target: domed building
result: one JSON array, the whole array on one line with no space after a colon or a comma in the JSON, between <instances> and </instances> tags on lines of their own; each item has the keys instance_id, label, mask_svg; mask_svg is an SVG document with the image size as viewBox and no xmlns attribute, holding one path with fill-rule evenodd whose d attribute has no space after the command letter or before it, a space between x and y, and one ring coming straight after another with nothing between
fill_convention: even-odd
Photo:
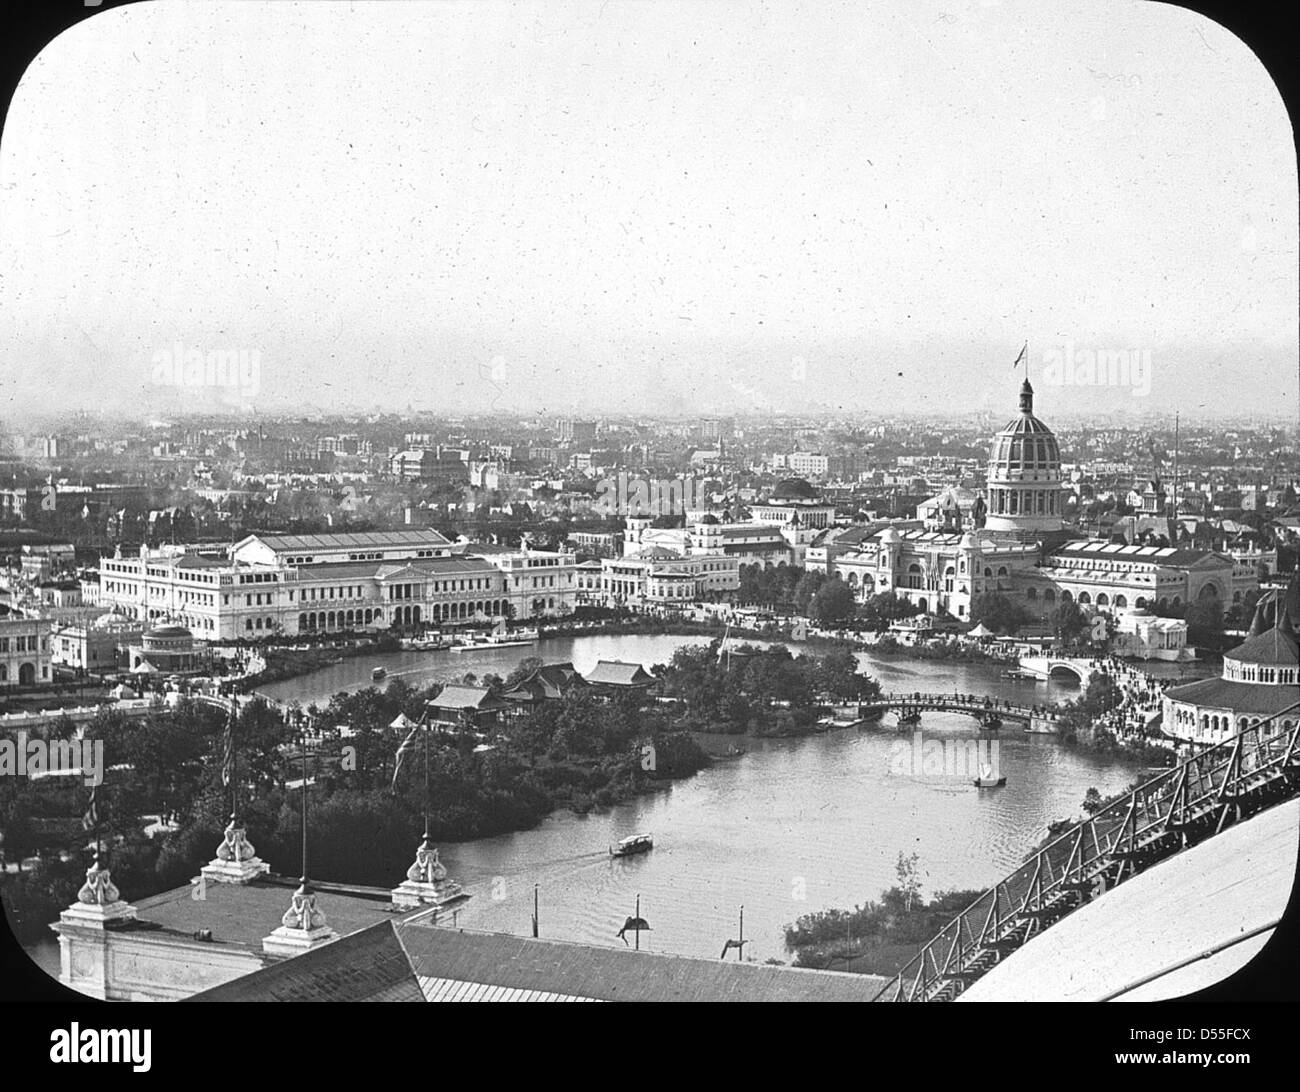
<instances>
[{"instance_id":1,"label":"domed building","mask_svg":"<svg viewBox=\"0 0 1300 1092\"><path fill-rule=\"evenodd\" d=\"M819 491L806 480L799 478L787 478L778 482L766 500L751 506L752 518L756 522L773 525L788 531L814 532L826 529L834 522L835 504L824 502ZM805 534L800 540L806 542L813 536Z\"/></svg>"},{"instance_id":2,"label":"domed building","mask_svg":"<svg viewBox=\"0 0 1300 1092\"><path fill-rule=\"evenodd\" d=\"M947 612L960 620L969 620L973 601L982 594L997 594L1013 600L1033 617L1046 619L1064 602L1074 601L1086 612L1120 613L1148 608L1155 613L1209 600L1225 609L1259 584L1256 573L1213 551L1175 547L1144 546L1073 537L1065 521L1065 497L1060 446L1050 428L1034 414L1034 390L1026 378L1019 392L1018 415L991 439L985 494L976 503L954 488L918 506L915 520L895 521L845 551L827 551L827 569L846 580L861 600L880 592L894 592L929 613ZM1181 642L1162 628L1159 643L1163 652L1181 655Z\"/></svg>"},{"instance_id":3,"label":"domed building","mask_svg":"<svg viewBox=\"0 0 1300 1092\"><path fill-rule=\"evenodd\" d=\"M786 478L778 482L771 492L770 497L772 501L790 500L803 501L815 500L819 498L818 492L814 486L806 480L801 478Z\"/></svg>"},{"instance_id":4,"label":"domed building","mask_svg":"<svg viewBox=\"0 0 1300 1092\"><path fill-rule=\"evenodd\" d=\"M1019 396L1019 415L994 437L988 465L986 499L987 511L984 530L989 538L1006 537L1020 541L1061 535L1063 507L1061 460L1057 441L1051 430L1033 414L1033 389L1026 377Z\"/></svg>"},{"instance_id":5,"label":"domed building","mask_svg":"<svg viewBox=\"0 0 1300 1092\"><path fill-rule=\"evenodd\" d=\"M1215 745L1247 728L1273 721L1282 732L1292 729L1300 719L1300 645L1287 603L1287 592L1272 590L1260 598L1247 640L1225 654L1221 678L1207 679L1167 690L1163 697L1162 728L1167 734L1197 745ZM1294 596L1300 585L1294 577L1289 592Z\"/></svg>"},{"instance_id":6,"label":"domed building","mask_svg":"<svg viewBox=\"0 0 1300 1092\"><path fill-rule=\"evenodd\" d=\"M209 665L210 657L206 648L196 645L191 631L181 625L162 624L144 632L138 645L129 646L129 663L132 674L186 674L205 670Z\"/></svg>"}]
</instances>

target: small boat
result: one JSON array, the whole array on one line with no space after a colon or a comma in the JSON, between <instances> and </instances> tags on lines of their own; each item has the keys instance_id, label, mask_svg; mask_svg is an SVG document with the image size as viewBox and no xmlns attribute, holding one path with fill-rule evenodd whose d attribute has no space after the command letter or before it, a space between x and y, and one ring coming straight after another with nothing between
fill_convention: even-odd
<instances>
[{"instance_id":1,"label":"small boat","mask_svg":"<svg viewBox=\"0 0 1300 1092\"><path fill-rule=\"evenodd\" d=\"M1002 719L996 711L988 710L980 714L978 719L981 729L992 730L996 730L1002 726Z\"/></svg>"},{"instance_id":2,"label":"small boat","mask_svg":"<svg viewBox=\"0 0 1300 1092\"><path fill-rule=\"evenodd\" d=\"M905 712L900 712L897 717L899 726L907 726L919 724L921 720L921 714L919 710L912 710Z\"/></svg>"},{"instance_id":3,"label":"small boat","mask_svg":"<svg viewBox=\"0 0 1300 1092\"><path fill-rule=\"evenodd\" d=\"M373 668L371 676L374 681L381 680L386 677L387 672L385 668L381 666Z\"/></svg>"},{"instance_id":4,"label":"small boat","mask_svg":"<svg viewBox=\"0 0 1300 1092\"><path fill-rule=\"evenodd\" d=\"M642 834L628 837L621 840L615 845L610 847L610 857L624 857L649 852L653 847L653 840L650 834Z\"/></svg>"},{"instance_id":5,"label":"small boat","mask_svg":"<svg viewBox=\"0 0 1300 1092\"><path fill-rule=\"evenodd\" d=\"M497 647L504 647L524 645L536 643L539 638L538 631L522 629L511 632L503 619L497 623L491 632L484 640L488 644Z\"/></svg>"},{"instance_id":6,"label":"small boat","mask_svg":"<svg viewBox=\"0 0 1300 1092\"><path fill-rule=\"evenodd\" d=\"M985 765L981 771L981 775L973 780L974 785L980 788L995 787L1005 786L1006 782L1006 776L995 776L991 766Z\"/></svg>"}]
</instances>

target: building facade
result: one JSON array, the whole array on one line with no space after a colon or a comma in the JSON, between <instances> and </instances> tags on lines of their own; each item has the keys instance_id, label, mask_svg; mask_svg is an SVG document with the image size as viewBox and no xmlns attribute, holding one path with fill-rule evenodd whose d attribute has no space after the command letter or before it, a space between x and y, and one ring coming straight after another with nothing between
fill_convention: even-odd
<instances>
[{"instance_id":1,"label":"building facade","mask_svg":"<svg viewBox=\"0 0 1300 1092\"><path fill-rule=\"evenodd\" d=\"M1033 414L1033 389L1026 379L1019 395L1019 415L993 438L987 472L987 496L973 500L958 491L926 503L924 519L886 527L860 540L854 550L827 552L827 566L852 586L861 600L875 593L892 591L930 614L945 611L960 620L969 619L974 598L992 592L1010 598L1036 617L1047 617L1063 602L1073 601L1088 612L1115 614L1130 610L1179 610L1193 603L1214 603L1222 611L1258 583L1251 564L1209 550L1133 545L1073 537L1063 518L1063 483L1059 447L1051 430Z\"/></svg>"},{"instance_id":2,"label":"building facade","mask_svg":"<svg viewBox=\"0 0 1300 1092\"><path fill-rule=\"evenodd\" d=\"M1215 745L1251 726L1284 733L1293 729L1300 720L1300 648L1286 593L1271 591L1261 596L1247 640L1225 654L1221 678L1203 680L1166 690L1163 696L1162 727L1166 734L1195 745Z\"/></svg>"},{"instance_id":3,"label":"building facade","mask_svg":"<svg viewBox=\"0 0 1300 1092\"><path fill-rule=\"evenodd\" d=\"M35 618L0 618L0 688L32 688L51 682L51 622Z\"/></svg>"},{"instance_id":4,"label":"building facade","mask_svg":"<svg viewBox=\"0 0 1300 1092\"><path fill-rule=\"evenodd\" d=\"M274 635L351 631L484 621L508 615L522 620L571 614L578 596L573 555L528 550L455 553L445 537L429 528L394 531L319 535L250 535L233 547L228 557L190 547L143 548L138 557L104 559L101 563L101 603L141 623L172 622L207 640L248 640Z\"/></svg>"}]
</instances>

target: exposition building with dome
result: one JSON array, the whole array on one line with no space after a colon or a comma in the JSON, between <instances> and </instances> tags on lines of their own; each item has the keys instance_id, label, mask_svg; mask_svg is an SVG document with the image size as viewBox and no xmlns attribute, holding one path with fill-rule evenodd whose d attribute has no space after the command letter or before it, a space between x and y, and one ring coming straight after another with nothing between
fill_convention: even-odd
<instances>
[{"instance_id":1,"label":"exposition building with dome","mask_svg":"<svg viewBox=\"0 0 1300 1092\"><path fill-rule=\"evenodd\" d=\"M1290 731L1300 720L1300 645L1297 641L1296 623L1300 616L1300 584L1294 576L1287 591L1271 590L1260 597L1247 640L1225 653L1221 676L1167 689L1163 695L1162 726L1165 733L1195 744L1215 745L1246 729L1270 724L1280 732Z\"/></svg>"},{"instance_id":2,"label":"exposition building with dome","mask_svg":"<svg viewBox=\"0 0 1300 1092\"><path fill-rule=\"evenodd\" d=\"M1118 614L1130 611L1176 609L1197 601L1214 600L1222 611L1258 585L1254 568L1212 551L1175 546L1132 545L1078 537L1065 522L1065 494L1059 445L1050 428L1034 415L1034 391L1027 378L1020 389L1018 415L992 438L984 493L973 500L953 493L946 504L942 494L926 509L930 519L890 524L861 539L854 548L827 560L831 572L842 576L860 598L891 591L929 613L947 612L960 620L969 619L973 600L983 593L998 593L1020 603L1033 615L1044 619L1064 601L1073 601L1086 611Z\"/></svg>"}]
</instances>

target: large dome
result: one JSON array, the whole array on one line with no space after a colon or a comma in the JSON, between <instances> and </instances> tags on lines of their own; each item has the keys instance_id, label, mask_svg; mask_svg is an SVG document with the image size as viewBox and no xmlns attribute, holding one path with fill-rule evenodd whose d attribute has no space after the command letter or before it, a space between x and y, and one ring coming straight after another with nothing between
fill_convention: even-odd
<instances>
[{"instance_id":1,"label":"large dome","mask_svg":"<svg viewBox=\"0 0 1300 1092\"><path fill-rule=\"evenodd\" d=\"M770 497L771 502L781 500L813 500L817 498L818 492L809 482L801 478L789 478L779 481L772 491Z\"/></svg>"},{"instance_id":2,"label":"large dome","mask_svg":"<svg viewBox=\"0 0 1300 1092\"><path fill-rule=\"evenodd\" d=\"M1032 388L1027 379L1021 389L1021 413L996 434L990 452L989 479L1005 479L1012 474L1025 474L1025 480L1044 480L1041 476L1049 474L1059 479L1061 462L1058 442L1049 427L1032 414Z\"/></svg>"},{"instance_id":3,"label":"large dome","mask_svg":"<svg viewBox=\"0 0 1300 1092\"><path fill-rule=\"evenodd\" d=\"M1020 413L994 437L987 470L987 530L1013 533L1020 537L1059 530L1063 508L1062 479L1059 445L1052 431L1033 414L1033 390L1027 378L1021 388L1019 399Z\"/></svg>"}]
</instances>

